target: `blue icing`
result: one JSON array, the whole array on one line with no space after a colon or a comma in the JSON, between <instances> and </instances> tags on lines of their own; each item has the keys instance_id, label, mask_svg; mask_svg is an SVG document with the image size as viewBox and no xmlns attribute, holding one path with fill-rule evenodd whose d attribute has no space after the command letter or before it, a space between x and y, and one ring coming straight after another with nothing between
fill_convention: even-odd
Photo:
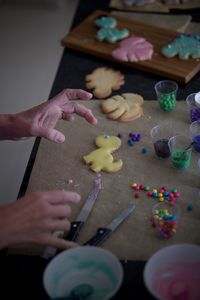
<instances>
[{"instance_id":1,"label":"blue icing","mask_svg":"<svg viewBox=\"0 0 200 300\"><path fill-rule=\"evenodd\" d=\"M167 57L173 57L177 55L178 55L180 59L188 59L190 55L193 58L199 58L200 56L200 45L199 36L197 35L189 35L187 36L183 34L181 34L178 38L174 39L174 41L161 49L162 54Z\"/></svg>"},{"instance_id":2,"label":"blue icing","mask_svg":"<svg viewBox=\"0 0 200 300\"><path fill-rule=\"evenodd\" d=\"M117 41L125 38L128 37L129 33L128 29L124 28L123 29L111 28L101 28L97 33L96 38L98 41L102 41L105 40L109 42L115 42Z\"/></svg>"},{"instance_id":3,"label":"blue icing","mask_svg":"<svg viewBox=\"0 0 200 300\"><path fill-rule=\"evenodd\" d=\"M95 20L95 25L97 25L99 27L109 28L113 28L116 27L117 23L116 19L111 17L103 16Z\"/></svg>"}]
</instances>

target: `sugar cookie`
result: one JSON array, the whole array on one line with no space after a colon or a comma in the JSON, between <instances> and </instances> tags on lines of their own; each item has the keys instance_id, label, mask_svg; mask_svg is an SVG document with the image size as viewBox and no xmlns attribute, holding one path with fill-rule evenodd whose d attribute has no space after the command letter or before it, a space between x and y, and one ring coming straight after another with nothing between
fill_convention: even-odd
<instances>
[{"instance_id":1,"label":"sugar cookie","mask_svg":"<svg viewBox=\"0 0 200 300\"><path fill-rule=\"evenodd\" d=\"M124 28L120 29L116 28L105 28L107 27L99 29L96 35L96 39L99 41L104 41L104 40L108 42L113 43L123 39L129 36L129 32L128 29Z\"/></svg>"},{"instance_id":2,"label":"sugar cookie","mask_svg":"<svg viewBox=\"0 0 200 300\"><path fill-rule=\"evenodd\" d=\"M112 56L117 59L124 61L128 61L135 62L140 61L149 60L152 58L153 52L153 45L145 40L145 38L141 37L130 37L119 43L120 47L117 48L112 51Z\"/></svg>"},{"instance_id":3,"label":"sugar cookie","mask_svg":"<svg viewBox=\"0 0 200 300\"><path fill-rule=\"evenodd\" d=\"M101 135L97 137L95 142L97 147L100 148L93 151L87 155L83 157L84 160L86 164L90 165L91 170L95 172L105 171L108 172L115 172L121 169L123 162L120 160L114 162L113 159L112 153L116 150L120 148L121 144L121 139L115 136L103 135Z\"/></svg>"},{"instance_id":4,"label":"sugar cookie","mask_svg":"<svg viewBox=\"0 0 200 300\"><path fill-rule=\"evenodd\" d=\"M101 17L95 20L95 25L97 25L99 27L109 28L113 28L116 27L117 23L117 20L115 18L107 16L101 16Z\"/></svg>"},{"instance_id":5,"label":"sugar cookie","mask_svg":"<svg viewBox=\"0 0 200 300\"><path fill-rule=\"evenodd\" d=\"M128 6L134 6L134 5L138 6L148 4L155 2L155 0L123 0L123 3Z\"/></svg>"},{"instance_id":6,"label":"sugar cookie","mask_svg":"<svg viewBox=\"0 0 200 300\"><path fill-rule=\"evenodd\" d=\"M93 93L96 98L103 98L107 97L111 94L113 90L117 90L125 83L124 79L124 75L123 75L118 71L116 71L112 69L104 67L100 68L95 69L91 74L85 76L87 90L88 89L93 89Z\"/></svg>"},{"instance_id":7,"label":"sugar cookie","mask_svg":"<svg viewBox=\"0 0 200 300\"><path fill-rule=\"evenodd\" d=\"M141 105L143 104L143 99L140 95L132 93L125 93L121 95L112 96L114 97L104 100L101 104L102 111L106 114L109 119L117 120L120 121L125 122L132 121L142 116L143 112Z\"/></svg>"},{"instance_id":8,"label":"sugar cookie","mask_svg":"<svg viewBox=\"0 0 200 300\"><path fill-rule=\"evenodd\" d=\"M180 36L173 40L171 44L169 44L161 49L161 53L166 57L170 58L176 56L177 54L179 58L182 59L187 59L191 56L193 58L199 58L200 56L200 36L198 35L189 35L187 36L183 34L180 35Z\"/></svg>"}]
</instances>

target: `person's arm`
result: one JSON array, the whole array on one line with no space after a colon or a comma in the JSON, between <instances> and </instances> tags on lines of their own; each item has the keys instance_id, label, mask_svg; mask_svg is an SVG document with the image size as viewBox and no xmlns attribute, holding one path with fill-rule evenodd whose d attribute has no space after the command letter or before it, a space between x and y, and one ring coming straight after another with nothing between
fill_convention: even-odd
<instances>
[{"instance_id":1,"label":"person's arm","mask_svg":"<svg viewBox=\"0 0 200 300\"><path fill-rule=\"evenodd\" d=\"M46 246L52 246L61 249L66 249L75 246L76 244L54 236L52 233L56 231L65 231L69 230L70 226L69 218L71 213L71 209L68 203L79 203L80 197L77 193L61 191L49 191L47 192L36 192L25 196L14 203L8 204L0 207L0 249L7 248L7 247L22 244L32 244Z\"/></svg>"},{"instance_id":2,"label":"person's arm","mask_svg":"<svg viewBox=\"0 0 200 300\"><path fill-rule=\"evenodd\" d=\"M50 140L54 142L61 143L65 141L65 136L59 131L55 129L56 125L59 120L72 121L74 118L74 113L84 118L91 124L96 125L97 120L90 109L81 104L71 100L79 99L80 100L89 100L92 98L92 94L80 89L66 89L52 99L41 104L26 111L17 114L9 115L0 115L0 139L19 139L29 137L37 137L35 136L43 137Z\"/></svg>"}]
</instances>

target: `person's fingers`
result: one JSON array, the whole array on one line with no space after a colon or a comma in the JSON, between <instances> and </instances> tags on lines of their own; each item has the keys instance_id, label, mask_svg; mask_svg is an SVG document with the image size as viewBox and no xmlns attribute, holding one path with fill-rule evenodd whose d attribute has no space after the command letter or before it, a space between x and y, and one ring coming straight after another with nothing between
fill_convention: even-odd
<instances>
[{"instance_id":1,"label":"person's fingers","mask_svg":"<svg viewBox=\"0 0 200 300\"><path fill-rule=\"evenodd\" d=\"M45 128L40 130L40 135L38 135L49 140L53 142L59 143L63 143L65 141L65 137L64 134L59 131L55 129L51 128L49 129Z\"/></svg>"},{"instance_id":2,"label":"person's fingers","mask_svg":"<svg viewBox=\"0 0 200 300\"><path fill-rule=\"evenodd\" d=\"M76 247L80 246L78 244L70 241L67 241L61 238L56 237L52 235L47 237L46 238L44 241L45 245L49 246L53 246L54 247L62 250Z\"/></svg>"},{"instance_id":3,"label":"person's fingers","mask_svg":"<svg viewBox=\"0 0 200 300\"><path fill-rule=\"evenodd\" d=\"M80 116L84 118L90 123L94 125L98 124L97 123L97 120L95 116L93 115L92 111L83 105L82 105L78 103L74 102L75 103L70 103L66 104L63 108L63 111L66 113L75 113Z\"/></svg>"},{"instance_id":4,"label":"person's fingers","mask_svg":"<svg viewBox=\"0 0 200 300\"><path fill-rule=\"evenodd\" d=\"M53 98L50 100L53 100L55 104L59 105L59 106L64 104L66 103L70 100L80 99L81 100L89 100L91 99L93 95L90 93L80 89L64 89L63 91Z\"/></svg>"},{"instance_id":5,"label":"person's fingers","mask_svg":"<svg viewBox=\"0 0 200 300\"><path fill-rule=\"evenodd\" d=\"M54 204L67 204L65 203L71 202L78 203L80 200L80 195L75 192L65 191L49 191L51 192L46 192L46 197L48 197L49 203Z\"/></svg>"},{"instance_id":6,"label":"person's fingers","mask_svg":"<svg viewBox=\"0 0 200 300\"><path fill-rule=\"evenodd\" d=\"M59 231L69 231L71 226L71 224L69 220L67 219L52 219L49 223L47 227L48 227L48 230L52 232Z\"/></svg>"},{"instance_id":7,"label":"person's fingers","mask_svg":"<svg viewBox=\"0 0 200 300\"><path fill-rule=\"evenodd\" d=\"M55 218L65 218L70 216L71 212L71 207L65 204L61 204L57 205L53 205L52 207L52 211L51 209L50 215Z\"/></svg>"},{"instance_id":8,"label":"person's fingers","mask_svg":"<svg viewBox=\"0 0 200 300\"><path fill-rule=\"evenodd\" d=\"M71 121L69 122L74 121L74 116L70 114L63 112L62 115L62 119L67 121Z\"/></svg>"}]
</instances>

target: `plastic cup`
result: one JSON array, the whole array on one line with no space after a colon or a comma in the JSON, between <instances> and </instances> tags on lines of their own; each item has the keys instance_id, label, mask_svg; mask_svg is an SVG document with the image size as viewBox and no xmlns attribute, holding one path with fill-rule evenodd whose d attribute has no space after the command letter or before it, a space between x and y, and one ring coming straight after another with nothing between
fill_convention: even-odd
<instances>
[{"instance_id":1,"label":"plastic cup","mask_svg":"<svg viewBox=\"0 0 200 300\"><path fill-rule=\"evenodd\" d=\"M188 95L186 99L187 106L189 113L189 119L190 123L191 123L200 119L200 108L199 97L199 93L193 93L189 95Z\"/></svg>"},{"instance_id":2,"label":"plastic cup","mask_svg":"<svg viewBox=\"0 0 200 300\"><path fill-rule=\"evenodd\" d=\"M178 86L176 82L167 80L163 80L156 83L154 88L155 88L156 93L160 108L164 111L168 112L173 110L175 108L176 104L176 96L178 88Z\"/></svg>"},{"instance_id":3,"label":"plastic cup","mask_svg":"<svg viewBox=\"0 0 200 300\"><path fill-rule=\"evenodd\" d=\"M152 212L152 223L158 233L159 238L169 238L175 235L177 230L178 221L179 213L179 208L178 206L174 204L173 206L166 203L158 203L153 207Z\"/></svg>"},{"instance_id":4,"label":"plastic cup","mask_svg":"<svg viewBox=\"0 0 200 300\"><path fill-rule=\"evenodd\" d=\"M175 135L169 139L169 143L168 143L171 155L172 164L177 168L183 170L189 168L191 160L192 146L192 138L186 135Z\"/></svg>"},{"instance_id":5,"label":"plastic cup","mask_svg":"<svg viewBox=\"0 0 200 300\"><path fill-rule=\"evenodd\" d=\"M196 245L188 244L178 244L176 245L168 246L156 252L147 262L144 269L143 276L144 282L147 288L150 292L156 299L165 300L192 300L200 298L200 286L199 282L200 274L200 246Z\"/></svg>"},{"instance_id":6,"label":"plastic cup","mask_svg":"<svg viewBox=\"0 0 200 300\"><path fill-rule=\"evenodd\" d=\"M161 124L154 126L150 131L151 140L152 140L154 146L155 152L158 157L164 158L168 158L170 155L170 151L168 143L170 137L174 136L174 129L168 124Z\"/></svg>"},{"instance_id":7,"label":"plastic cup","mask_svg":"<svg viewBox=\"0 0 200 300\"><path fill-rule=\"evenodd\" d=\"M196 152L200 152L200 118L199 120L192 122L189 128L192 140L194 144L193 143L193 148Z\"/></svg>"},{"instance_id":8,"label":"plastic cup","mask_svg":"<svg viewBox=\"0 0 200 300\"><path fill-rule=\"evenodd\" d=\"M87 299L94 300L98 299L105 300L110 299L117 291L121 285L123 278L123 270L120 262L117 257L107 250L98 247L88 246L82 246L67 250L62 252L52 259L45 269L43 277L43 284L46 291L51 299L63 298L70 299Z\"/></svg>"}]
</instances>

